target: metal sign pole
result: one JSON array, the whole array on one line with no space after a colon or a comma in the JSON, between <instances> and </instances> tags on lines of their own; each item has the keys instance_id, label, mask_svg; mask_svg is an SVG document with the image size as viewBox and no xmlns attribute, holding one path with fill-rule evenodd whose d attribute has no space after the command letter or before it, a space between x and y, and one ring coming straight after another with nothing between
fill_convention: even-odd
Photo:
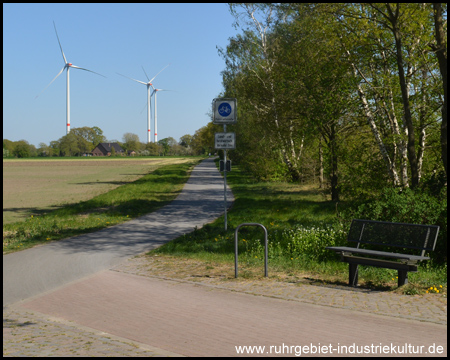
<instances>
[{"instance_id":1,"label":"metal sign pole","mask_svg":"<svg viewBox=\"0 0 450 360\"><path fill-rule=\"evenodd\" d=\"M227 156L227 152L225 148L224 151L224 228L226 232L227 230L227 184L226 175L227 173L226 168ZM226 124L223 125L224 129L225 134L226 132Z\"/></svg>"},{"instance_id":2,"label":"metal sign pole","mask_svg":"<svg viewBox=\"0 0 450 360\"><path fill-rule=\"evenodd\" d=\"M223 124L224 133L215 133L215 149L223 149L224 153L223 165L224 177L224 226L226 232L227 230L227 182L226 178L227 172L227 149L235 149L235 133L226 133L226 124L233 124L237 122L236 110L237 102L235 98L217 98L213 100L213 124ZM231 162L230 164L230 172L231 170Z\"/></svg>"}]
</instances>

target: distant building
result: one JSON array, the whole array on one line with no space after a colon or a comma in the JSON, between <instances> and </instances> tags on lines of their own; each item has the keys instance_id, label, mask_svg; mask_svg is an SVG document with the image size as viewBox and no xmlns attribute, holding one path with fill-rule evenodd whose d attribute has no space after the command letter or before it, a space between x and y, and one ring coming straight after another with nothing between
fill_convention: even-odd
<instances>
[{"instance_id":1,"label":"distant building","mask_svg":"<svg viewBox=\"0 0 450 360\"><path fill-rule=\"evenodd\" d=\"M94 156L110 156L111 154L112 149L114 148L116 154L120 154L123 155L124 151L119 144L115 143L100 143L92 152L93 157Z\"/></svg>"}]
</instances>

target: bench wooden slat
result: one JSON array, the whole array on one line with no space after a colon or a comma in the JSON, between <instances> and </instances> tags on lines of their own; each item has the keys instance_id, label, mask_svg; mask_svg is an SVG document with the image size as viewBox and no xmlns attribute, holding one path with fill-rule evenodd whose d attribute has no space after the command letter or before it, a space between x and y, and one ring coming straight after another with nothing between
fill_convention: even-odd
<instances>
[{"instance_id":1,"label":"bench wooden slat","mask_svg":"<svg viewBox=\"0 0 450 360\"><path fill-rule=\"evenodd\" d=\"M397 253L393 253L381 251L364 249L349 247L325 247L328 249L338 252L343 252L359 254L364 255L368 255L393 258L410 260L417 261L429 260L429 257L414 255L405 254Z\"/></svg>"},{"instance_id":2,"label":"bench wooden slat","mask_svg":"<svg viewBox=\"0 0 450 360\"><path fill-rule=\"evenodd\" d=\"M412 272L417 272L417 264L406 264L394 261L392 261L377 259L353 256L344 256L345 262L353 264L367 265L370 266L386 268L390 269L407 271Z\"/></svg>"},{"instance_id":3,"label":"bench wooden slat","mask_svg":"<svg viewBox=\"0 0 450 360\"><path fill-rule=\"evenodd\" d=\"M415 249L422 250L422 256L425 251L433 251L435 247L439 230L439 226L433 225L427 225L400 223L396 223L381 221L354 219L352 223L349 231L347 240L353 242L360 244L371 244L383 246L397 247L405 249Z\"/></svg>"}]
</instances>

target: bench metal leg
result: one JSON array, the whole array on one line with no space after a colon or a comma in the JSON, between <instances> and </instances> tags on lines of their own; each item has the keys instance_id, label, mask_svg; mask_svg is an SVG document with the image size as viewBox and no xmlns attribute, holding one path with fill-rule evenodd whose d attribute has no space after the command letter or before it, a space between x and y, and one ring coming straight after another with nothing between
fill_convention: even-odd
<instances>
[{"instance_id":1,"label":"bench metal leg","mask_svg":"<svg viewBox=\"0 0 450 360\"><path fill-rule=\"evenodd\" d=\"M408 272L403 270L398 270L398 287L402 286L408 283Z\"/></svg>"},{"instance_id":2,"label":"bench metal leg","mask_svg":"<svg viewBox=\"0 0 450 360\"><path fill-rule=\"evenodd\" d=\"M358 283L358 264L355 264L349 263L349 286L351 286L356 287Z\"/></svg>"}]
</instances>

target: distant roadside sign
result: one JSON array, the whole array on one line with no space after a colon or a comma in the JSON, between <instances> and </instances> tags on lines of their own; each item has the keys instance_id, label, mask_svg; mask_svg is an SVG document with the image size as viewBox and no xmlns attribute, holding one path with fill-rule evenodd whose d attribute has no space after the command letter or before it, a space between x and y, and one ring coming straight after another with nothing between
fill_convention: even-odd
<instances>
[{"instance_id":1,"label":"distant roadside sign","mask_svg":"<svg viewBox=\"0 0 450 360\"><path fill-rule=\"evenodd\" d=\"M221 149L226 150L231 149L235 149L236 146L235 141L235 133L215 133L215 149Z\"/></svg>"},{"instance_id":2,"label":"distant roadside sign","mask_svg":"<svg viewBox=\"0 0 450 360\"><path fill-rule=\"evenodd\" d=\"M230 98L217 98L213 100L213 124L232 124L237 122L236 105L236 99Z\"/></svg>"}]
</instances>

